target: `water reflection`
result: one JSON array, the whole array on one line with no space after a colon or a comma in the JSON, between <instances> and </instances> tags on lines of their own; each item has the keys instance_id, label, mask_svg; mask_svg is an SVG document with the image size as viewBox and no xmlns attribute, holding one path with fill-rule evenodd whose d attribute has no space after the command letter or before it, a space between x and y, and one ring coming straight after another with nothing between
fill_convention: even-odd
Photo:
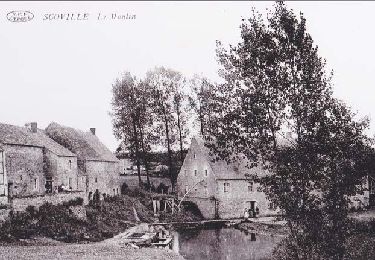
<instances>
[{"instance_id":1,"label":"water reflection","mask_svg":"<svg viewBox=\"0 0 375 260\"><path fill-rule=\"evenodd\" d=\"M278 237L275 237L246 232L248 233L232 228L212 228L210 229L200 229L182 230L174 233L174 239L173 250L179 253L189 260L199 260L203 259L222 260L243 260L268 259L270 256L274 247L282 240Z\"/></svg>"}]
</instances>

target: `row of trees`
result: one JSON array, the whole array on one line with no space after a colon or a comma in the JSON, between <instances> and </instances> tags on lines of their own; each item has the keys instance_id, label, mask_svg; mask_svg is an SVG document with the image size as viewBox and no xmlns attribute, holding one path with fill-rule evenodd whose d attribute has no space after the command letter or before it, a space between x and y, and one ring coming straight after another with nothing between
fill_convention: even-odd
<instances>
[{"instance_id":1,"label":"row of trees","mask_svg":"<svg viewBox=\"0 0 375 260\"><path fill-rule=\"evenodd\" d=\"M248 167L262 166L269 169L273 174L259 180L270 199L283 210L290 229L290 233L283 259L343 259L345 252L345 242L348 235L349 225L348 213L350 197L361 191L363 178L371 172L371 164L375 159L371 139L366 136L364 132L368 127L368 119L355 120L355 115L345 104L334 97L331 82L332 73L327 72L325 61L318 54L318 49L306 28L306 20L301 13L298 17L282 3L276 3L274 9L268 12L266 18L254 10L249 20L244 19L241 28L241 42L226 49L218 41L217 54L222 68L220 72L225 81L212 97L209 126L204 136L212 152L220 159L230 161L245 157L249 162Z\"/></svg>"},{"instance_id":2,"label":"row of trees","mask_svg":"<svg viewBox=\"0 0 375 260\"><path fill-rule=\"evenodd\" d=\"M209 83L207 79L197 76L192 79L188 79L175 70L158 67L147 73L144 79L138 79L127 72L113 84L112 112L113 126L115 135L130 154L136 163L138 171L139 182L141 185L140 168L141 164L145 166L148 184L149 184L150 156L155 151L166 152L168 169L173 189L177 179L178 171L184 160L184 155L190 134L194 133L193 127L199 125L202 132L204 124L196 124L208 118L204 108L205 104L206 87Z\"/></svg>"}]
</instances>

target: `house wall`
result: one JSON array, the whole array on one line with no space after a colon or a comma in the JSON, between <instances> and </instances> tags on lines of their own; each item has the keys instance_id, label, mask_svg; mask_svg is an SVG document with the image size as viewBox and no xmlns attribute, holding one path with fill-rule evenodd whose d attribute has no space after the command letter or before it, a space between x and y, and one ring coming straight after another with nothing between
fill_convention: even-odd
<instances>
[{"instance_id":1,"label":"house wall","mask_svg":"<svg viewBox=\"0 0 375 260\"><path fill-rule=\"evenodd\" d=\"M204 151L200 148L197 142L193 138L191 146L186 156L177 179L177 191L179 200L183 198L186 193L184 200L194 202L199 208L205 218L210 219L215 217L215 204L213 198L215 197L216 187L215 176Z\"/></svg>"},{"instance_id":2,"label":"house wall","mask_svg":"<svg viewBox=\"0 0 375 260\"><path fill-rule=\"evenodd\" d=\"M5 157L6 164L6 169L8 177L8 182L11 186L9 196L23 196L43 194L45 193L45 178L43 170L44 161L43 160L43 148L36 147L32 147L16 145L4 145Z\"/></svg>"},{"instance_id":3,"label":"house wall","mask_svg":"<svg viewBox=\"0 0 375 260\"><path fill-rule=\"evenodd\" d=\"M121 193L120 184L120 175L119 162L89 161L86 161L85 165L87 178L87 192L90 197L90 191L92 195L98 190L101 194L105 194L111 196L117 195Z\"/></svg>"},{"instance_id":4,"label":"house wall","mask_svg":"<svg viewBox=\"0 0 375 260\"><path fill-rule=\"evenodd\" d=\"M8 202L8 183L6 170L5 163L5 152L2 150L0 150L0 205L6 205ZM1 220L1 216L0 218Z\"/></svg>"},{"instance_id":5,"label":"house wall","mask_svg":"<svg viewBox=\"0 0 375 260\"><path fill-rule=\"evenodd\" d=\"M243 218L245 209L250 209L250 201L255 201L255 206L259 208L259 216L273 215L277 214L276 210L272 207L270 208L271 205L264 192L259 191L260 183L255 183L251 184L250 180L238 179L234 180L217 180L217 189L218 209L218 213L219 217L224 219L229 218ZM224 191L224 183L229 183L229 186L227 186L227 192ZM252 185L252 189L248 188Z\"/></svg>"},{"instance_id":6,"label":"house wall","mask_svg":"<svg viewBox=\"0 0 375 260\"><path fill-rule=\"evenodd\" d=\"M126 158L127 159L120 159L119 165L120 169L120 174L129 175L131 175L133 173L133 169L132 168L133 164L130 159Z\"/></svg>"},{"instance_id":7,"label":"house wall","mask_svg":"<svg viewBox=\"0 0 375 260\"><path fill-rule=\"evenodd\" d=\"M53 183L53 191L57 191L58 187L62 185L66 187L71 187L73 191L82 190L83 185L79 182L82 182L82 179L78 177L77 158L68 156L59 156L47 150L45 154L46 168L46 176L52 177Z\"/></svg>"},{"instance_id":8,"label":"house wall","mask_svg":"<svg viewBox=\"0 0 375 260\"><path fill-rule=\"evenodd\" d=\"M209 198L215 195L216 187L215 182L215 178L214 174L205 154L193 138L191 146L186 156L177 179L177 190L179 198L184 196L187 190L189 191L186 197L197 198Z\"/></svg>"}]
</instances>

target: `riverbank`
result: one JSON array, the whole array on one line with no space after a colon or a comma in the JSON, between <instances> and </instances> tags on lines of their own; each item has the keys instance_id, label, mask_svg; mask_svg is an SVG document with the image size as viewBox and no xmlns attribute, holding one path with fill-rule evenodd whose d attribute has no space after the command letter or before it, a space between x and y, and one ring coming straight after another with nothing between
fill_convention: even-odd
<instances>
[{"instance_id":1,"label":"riverbank","mask_svg":"<svg viewBox=\"0 0 375 260\"><path fill-rule=\"evenodd\" d=\"M44 237L35 237L27 239L22 239L15 243L11 243L0 246L0 259L14 260L23 259L39 260L52 259L81 259L85 260L98 259L127 259L136 260L140 259L145 260L150 259L162 260L166 259L175 260L183 260L184 258L179 254L167 249L158 249L147 247L136 248L132 243L127 243L124 237L131 233L138 232L143 232L150 227L148 223L142 223L131 228L111 238L105 239L104 241L87 243L67 243Z\"/></svg>"}]
</instances>

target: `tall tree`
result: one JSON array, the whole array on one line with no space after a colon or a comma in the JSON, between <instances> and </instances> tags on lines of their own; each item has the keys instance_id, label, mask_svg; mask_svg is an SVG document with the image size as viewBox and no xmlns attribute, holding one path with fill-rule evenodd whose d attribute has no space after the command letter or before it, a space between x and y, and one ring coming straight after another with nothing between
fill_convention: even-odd
<instances>
[{"instance_id":1,"label":"tall tree","mask_svg":"<svg viewBox=\"0 0 375 260\"><path fill-rule=\"evenodd\" d=\"M187 93L188 89L188 85L186 84L186 80L180 73L180 77L176 77L176 81L173 85L172 101L173 105L173 112L176 118L176 124L178 135L179 151L179 155L180 165L184 164L183 163L184 157L184 144L186 143L186 139L189 133L188 119L190 112L190 107L188 101L189 94Z\"/></svg>"},{"instance_id":2,"label":"tall tree","mask_svg":"<svg viewBox=\"0 0 375 260\"><path fill-rule=\"evenodd\" d=\"M141 82L134 77L128 72L126 72L121 79L117 79L113 85L112 90L113 94L112 99L112 110L111 114L112 118L113 128L115 136L125 144L127 144L133 155L136 162L139 182L140 187L142 183L140 166L142 154L141 152L142 134L140 125L146 121L144 113L145 109L144 89L140 88Z\"/></svg>"},{"instance_id":3,"label":"tall tree","mask_svg":"<svg viewBox=\"0 0 375 260\"><path fill-rule=\"evenodd\" d=\"M214 97L215 91L215 85L206 78L198 75L194 75L194 77L190 80L191 88L191 92L189 96L189 102L190 106L193 110L197 116L198 121L199 125L199 131L202 136L205 134L205 128L207 128L209 124L209 120L211 112L210 111L210 105Z\"/></svg>"},{"instance_id":4,"label":"tall tree","mask_svg":"<svg viewBox=\"0 0 375 260\"><path fill-rule=\"evenodd\" d=\"M262 181L268 186L265 190L269 196L284 212L291 231L291 259L309 259L311 252L317 252L327 259L342 259L347 223L347 198L354 193L362 177L366 172L366 162L371 151L368 140L363 133L367 122L356 122L352 113L332 96L330 81L332 74L327 73L324 60L318 55L318 48L314 44L312 38L306 31L306 21L302 14L298 17L282 3L277 3L274 10L268 13L266 20L254 10L250 19L244 20L241 26L241 42L227 50L219 43L217 50L219 61L222 65L221 76L227 81L222 85L221 93L217 93L215 101L216 107L211 115L211 129L205 136L209 146L218 157L231 161L243 155L248 159L250 167L261 164L275 173ZM323 233L331 237L328 248L319 243ZM285 131L291 132L293 138L286 140Z\"/></svg>"},{"instance_id":5,"label":"tall tree","mask_svg":"<svg viewBox=\"0 0 375 260\"><path fill-rule=\"evenodd\" d=\"M164 138L167 147L168 157L168 170L172 185L172 189L174 190L176 179L177 181L177 173L172 159L173 153L172 147L176 138L176 132L174 128L176 124L174 113L173 100L173 94L177 83L178 85L181 78L181 74L175 71L163 67L159 67L147 73L145 81L152 93L153 101L153 109L155 117L159 124L160 136Z\"/></svg>"}]
</instances>

